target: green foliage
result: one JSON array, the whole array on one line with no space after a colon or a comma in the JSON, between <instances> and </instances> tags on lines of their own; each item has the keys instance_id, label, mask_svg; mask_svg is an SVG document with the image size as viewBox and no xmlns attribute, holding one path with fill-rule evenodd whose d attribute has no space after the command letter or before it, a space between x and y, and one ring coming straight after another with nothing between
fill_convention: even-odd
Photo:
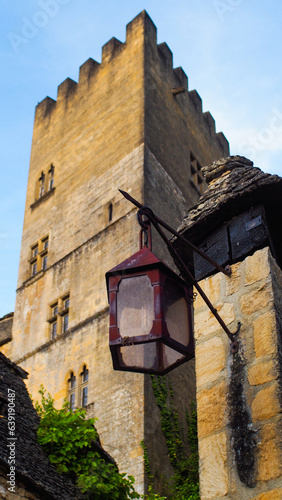
<instances>
[{"instance_id":1,"label":"green foliage","mask_svg":"<svg viewBox=\"0 0 282 500\"><path fill-rule=\"evenodd\" d=\"M152 385L156 401L161 413L161 426L167 445L170 461L174 469L175 473L172 479L172 487L166 499L181 500L200 500L199 492L198 453L197 422L197 415L195 403L191 403L190 414L187 410L186 416L187 426L187 440L189 451L187 453L187 446L180 427L178 414L173 406L173 390L171 384L167 383L166 377L156 377L152 376ZM148 496L148 500L152 500L159 497ZM152 486L152 474L149 478L150 483ZM146 449L148 465L149 466L148 454ZM144 453L145 462L146 464L146 458ZM143 449L145 450L144 444Z\"/></svg>"},{"instance_id":2,"label":"green foliage","mask_svg":"<svg viewBox=\"0 0 282 500\"><path fill-rule=\"evenodd\" d=\"M124 500L141 498L139 494L133 488L134 478L130 476L126 478L125 474L120 474L115 466L102 459L100 455L93 447L93 442L99 438L95 426L95 419L86 419L86 410L81 408L72 412L69 403L65 402L62 409L58 410L54 407L54 401L49 394L45 397L45 391L41 386L41 404L35 403L36 409L41 419L38 431L38 440L52 462L60 473L66 474L81 490L84 494L84 498L91 500Z\"/></svg>"}]
</instances>

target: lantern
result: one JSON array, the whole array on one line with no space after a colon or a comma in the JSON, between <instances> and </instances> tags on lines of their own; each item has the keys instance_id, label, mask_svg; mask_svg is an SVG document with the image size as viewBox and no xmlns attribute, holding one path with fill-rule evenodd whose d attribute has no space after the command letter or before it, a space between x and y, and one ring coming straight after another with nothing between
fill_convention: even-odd
<instances>
[{"instance_id":1,"label":"lantern","mask_svg":"<svg viewBox=\"0 0 282 500\"><path fill-rule=\"evenodd\" d=\"M135 254L111 270L106 275L109 303L110 326L109 331L109 342L114 369L119 370L163 375L184 362L194 357L194 348L192 318L192 303L193 293L191 288L177 275L155 256L149 248L143 247Z\"/></svg>"}]
</instances>

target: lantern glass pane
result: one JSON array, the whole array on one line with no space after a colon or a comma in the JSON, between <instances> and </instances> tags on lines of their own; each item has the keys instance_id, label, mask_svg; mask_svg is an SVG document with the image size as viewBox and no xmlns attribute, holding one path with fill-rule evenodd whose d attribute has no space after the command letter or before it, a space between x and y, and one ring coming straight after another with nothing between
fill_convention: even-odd
<instances>
[{"instance_id":1,"label":"lantern glass pane","mask_svg":"<svg viewBox=\"0 0 282 500\"><path fill-rule=\"evenodd\" d=\"M189 323L188 306L185 294L184 289L170 280L166 280L164 291L164 298L165 320L171 338L185 346L187 346L189 342Z\"/></svg>"},{"instance_id":2,"label":"lantern glass pane","mask_svg":"<svg viewBox=\"0 0 282 500\"><path fill-rule=\"evenodd\" d=\"M141 275L122 279L119 285L119 288L117 296L117 324L121 337L133 337L150 334L154 317L154 294L150 279L147 275Z\"/></svg>"},{"instance_id":3,"label":"lantern glass pane","mask_svg":"<svg viewBox=\"0 0 282 500\"><path fill-rule=\"evenodd\" d=\"M121 363L129 367L142 368L150 370L151 369L156 369L158 365L157 354L157 346L155 342L150 343L142 344L137 344L130 346L125 346L121 347Z\"/></svg>"},{"instance_id":4,"label":"lantern glass pane","mask_svg":"<svg viewBox=\"0 0 282 500\"><path fill-rule=\"evenodd\" d=\"M163 347L163 368L165 369L177 362L185 358L185 356L184 355L165 345Z\"/></svg>"}]
</instances>

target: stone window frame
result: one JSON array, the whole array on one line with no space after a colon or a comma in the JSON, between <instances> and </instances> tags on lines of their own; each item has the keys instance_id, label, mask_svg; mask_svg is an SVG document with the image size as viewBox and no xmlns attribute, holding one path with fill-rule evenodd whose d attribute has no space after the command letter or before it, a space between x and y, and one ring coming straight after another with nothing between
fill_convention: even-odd
<instances>
[{"instance_id":1,"label":"stone window frame","mask_svg":"<svg viewBox=\"0 0 282 500\"><path fill-rule=\"evenodd\" d=\"M51 302L48 307L48 314L47 321L49 324L49 338L54 341L59 335L66 333L69 329L69 320L70 298L70 294L69 292L56 299Z\"/></svg>"},{"instance_id":2,"label":"stone window frame","mask_svg":"<svg viewBox=\"0 0 282 500\"><path fill-rule=\"evenodd\" d=\"M29 206L33 210L39 204L43 201L49 198L54 192L55 188L54 183L55 185L55 167L53 163L51 163L46 175L44 170L42 170L36 182L35 195L35 201Z\"/></svg>"},{"instance_id":3,"label":"stone window frame","mask_svg":"<svg viewBox=\"0 0 282 500\"><path fill-rule=\"evenodd\" d=\"M31 245L30 249L29 268L29 273L30 277L34 277L41 271L45 272L48 267L48 259L49 239L49 235L45 235Z\"/></svg>"}]
</instances>

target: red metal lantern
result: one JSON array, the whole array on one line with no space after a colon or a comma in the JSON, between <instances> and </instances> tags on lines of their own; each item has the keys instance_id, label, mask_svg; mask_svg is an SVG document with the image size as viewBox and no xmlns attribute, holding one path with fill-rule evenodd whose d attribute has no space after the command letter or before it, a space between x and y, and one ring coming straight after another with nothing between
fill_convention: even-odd
<instances>
[{"instance_id":1,"label":"red metal lantern","mask_svg":"<svg viewBox=\"0 0 282 500\"><path fill-rule=\"evenodd\" d=\"M109 344L112 356L114 369L119 370L163 375L184 362L194 357L194 346L192 318L192 305L193 293L191 288L177 275L155 256L149 248L145 247L111 270L106 275L110 312Z\"/></svg>"}]
</instances>

